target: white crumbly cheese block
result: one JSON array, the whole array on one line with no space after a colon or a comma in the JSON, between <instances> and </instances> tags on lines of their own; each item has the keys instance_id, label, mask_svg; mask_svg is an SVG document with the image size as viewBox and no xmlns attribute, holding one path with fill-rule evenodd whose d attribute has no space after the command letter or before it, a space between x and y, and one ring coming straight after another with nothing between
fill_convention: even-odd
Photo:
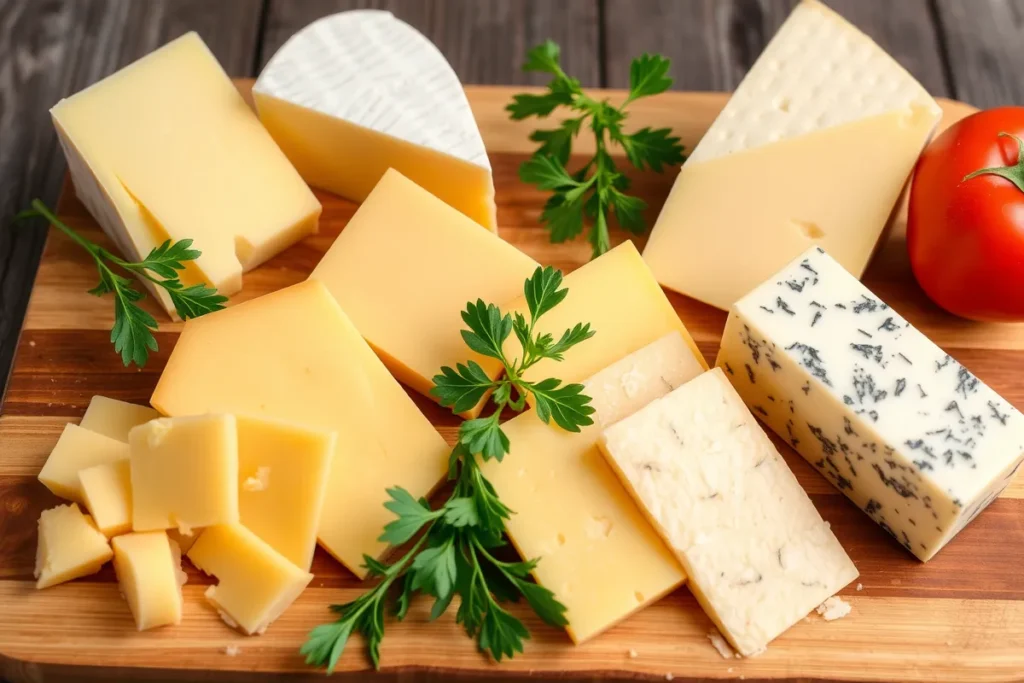
<instances>
[{"instance_id":1,"label":"white crumbly cheese block","mask_svg":"<svg viewBox=\"0 0 1024 683\"><path fill-rule=\"evenodd\" d=\"M848 497L919 559L928 561L1007 486L1024 457L1024 416L883 302L819 248L814 247L734 305L727 322L717 362L753 411Z\"/></svg>"},{"instance_id":2,"label":"white crumbly cheese block","mask_svg":"<svg viewBox=\"0 0 1024 683\"><path fill-rule=\"evenodd\" d=\"M852 580L858 572L773 445L719 368L701 375L602 432L600 446L607 459L682 563L695 596L731 644L744 656L753 655Z\"/></svg>"}]
</instances>

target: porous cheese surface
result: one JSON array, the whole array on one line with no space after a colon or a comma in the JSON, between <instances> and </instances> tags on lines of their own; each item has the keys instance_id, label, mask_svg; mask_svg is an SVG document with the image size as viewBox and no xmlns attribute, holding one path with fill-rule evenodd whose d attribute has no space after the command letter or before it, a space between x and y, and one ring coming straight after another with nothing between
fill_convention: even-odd
<instances>
[{"instance_id":1,"label":"porous cheese surface","mask_svg":"<svg viewBox=\"0 0 1024 683\"><path fill-rule=\"evenodd\" d=\"M513 449L500 464L489 460L481 466L504 503L516 511L506 524L509 537L523 558L541 560L533 573L539 583L551 590L567 608L568 632L576 643L586 641L677 587L685 578L681 568L603 460L596 446L602 424L611 424L703 371L703 367L679 333L674 331L607 367L586 382L586 394L593 398L595 424L575 434L542 422L532 409L503 424Z\"/></svg>"},{"instance_id":2,"label":"porous cheese surface","mask_svg":"<svg viewBox=\"0 0 1024 683\"><path fill-rule=\"evenodd\" d=\"M921 560L928 560L1005 489L1024 457L1024 416L877 297L819 248L810 249L736 304L729 315L717 361L752 411L859 507Z\"/></svg>"},{"instance_id":3,"label":"porous cheese surface","mask_svg":"<svg viewBox=\"0 0 1024 683\"><path fill-rule=\"evenodd\" d=\"M699 376L604 431L599 447L682 563L692 592L731 644L745 657L754 654L859 575L856 569L796 479L719 368Z\"/></svg>"},{"instance_id":4,"label":"porous cheese surface","mask_svg":"<svg viewBox=\"0 0 1024 683\"><path fill-rule=\"evenodd\" d=\"M940 107L908 73L869 38L817 1L803 0L779 30L681 170L643 254L662 285L724 310L810 246L820 244L857 277L863 273L912 169L941 116ZM873 159L870 165L848 163L851 158Z\"/></svg>"},{"instance_id":5,"label":"porous cheese surface","mask_svg":"<svg viewBox=\"0 0 1024 683\"><path fill-rule=\"evenodd\" d=\"M240 290L243 274L316 229L320 204L256 117L199 36L190 32L55 106L51 112L79 198L127 258L136 262L166 240L192 239L202 255L181 274L184 282L207 282L227 296ZM143 280L170 313L175 309L165 291Z\"/></svg>"},{"instance_id":6,"label":"porous cheese surface","mask_svg":"<svg viewBox=\"0 0 1024 683\"><path fill-rule=\"evenodd\" d=\"M403 486L416 497L428 495L446 473L450 448L372 351L321 281L309 280L236 306L187 321L150 401L160 411L171 416L221 412L282 420L309 428L339 433L318 534L321 545L359 576L364 576L363 555L379 556L387 548L378 539L385 524L394 518L383 506L388 486ZM276 475L270 471L270 487Z\"/></svg>"},{"instance_id":7,"label":"porous cheese surface","mask_svg":"<svg viewBox=\"0 0 1024 683\"><path fill-rule=\"evenodd\" d=\"M389 168L394 168L481 225L496 230L493 180L487 153L460 81L439 50L415 29L384 10L356 10L323 17L293 35L268 62L252 90L261 120L306 180L313 185L361 202Z\"/></svg>"},{"instance_id":8,"label":"porous cheese surface","mask_svg":"<svg viewBox=\"0 0 1024 683\"><path fill-rule=\"evenodd\" d=\"M122 442L127 443L130 430L135 427L159 416L157 411L149 407L125 402L97 395L92 398L86 411L80 423L80 427Z\"/></svg>"},{"instance_id":9,"label":"porous cheese surface","mask_svg":"<svg viewBox=\"0 0 1024 683\"><path fill-rule=\"evenodd\" d=\"M79 503L84 503L79 476L80 471L93 466L127 459L129 455L128 444L88 430L74 424L67 424L38 476L39 480L52 492L59 497Z\"/></svg>"},{"instance_id":10,"label":"porous cheese surface","mask_svg":"<svg viewBox=\"0 0 1024 683\"><path fill-rule=\"evenodd\" d=\"M459 333L466 327L460 316L468 302L482 301L500 304L522 293L524 282L539 265L530 257L477 225L393 169L386 172L380 182L346 226L310 277L323 281L354 324L399 381L428 396L441 367L474 360L491 376L496 378L503 368L498 360L470 352ZM482 403L463 415L469 419L478 416ZM429 286L429 296L424 296L424 286Z\"/></svg>"},{"instance_id":11,"label":"porous cheese surface","mask_svg":"<svg viewBox=\"0 0 1024 683\"><path fill-rule=\"evenodd\" d=\"M131 464L127 458L114 462L97 465L81 470L79 476L83 500L92 517L97 528L109 538L132 531L132 505Z\"/></svg>"},{"instance_id":12,"label":"porous cheese surface","mask_svg":"<svg viewBox=\"0 0 1024 683\"><path fill-rule=\"evenodd\" d=\"M207 589L205 596L220 612L226 623L249 635L260 634L290 606L312 580L313 575L299 568L244 526L233 524L207 528L186 555L198 569L217 578L218 584Z\"/></svg>"},{"instance_id":13,"label":"porous cheese surface","mask_svg":"<svg viewBox=\"0 0 1024 683\"><path fill-rule=\"evenodd\" d=\"M217 524L236 523L239 518L238 495L238 442L235 417L231 415L200 415L191 417L161 418L135 428L130 432L133 529L137 531L176 529L186 535L196 529Z\"/></svg>"},{"instance_id":14,"label":"porous cheese surface","mask_svg":"<svg viewBox=\"0 0 1024 683\"><path fill-rule=\"evenodd\" d=\"M73 503L42 511L38 523L38 540L35 569L36 587L42 589L95 573L113 556L108 540L95 526L91 518L83 513L77 505Z\"/></svg>"},{"instance_id":15,"label":"porous cheese surface","mask_svg":"<svg viewBox=\"0 0 1024 683\"><path fill-rule=\"evenodd\" d=\"M336 445L335 433L312 430L291 424L239 415L236 419L238 431L239 479L240 484L239 509L241 523L293 563L306 571L310 568L316 544L317 532Z\"/></svg>"},{"instance_id":16,"label":"porous cheese surface","mask_svg":"<svg viewBox=\"0 0 1024 683\"><path fill-rule=\"evenodd\" d=\"M180 567L180 551L173 547L166 533L162 530L122 535L113 539L114 565L121 591L130 608L139 631L181 622L183 601L181 589L183 573Z\"/></svg>"}]
</instances>

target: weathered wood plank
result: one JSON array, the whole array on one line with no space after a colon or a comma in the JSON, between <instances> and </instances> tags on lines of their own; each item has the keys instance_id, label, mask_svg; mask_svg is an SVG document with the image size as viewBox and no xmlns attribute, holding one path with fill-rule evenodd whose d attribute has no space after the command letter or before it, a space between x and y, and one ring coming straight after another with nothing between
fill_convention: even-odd
<instances>
[{"instance_id":1,"label":"weathered wood plank","mask_svg":"<svg viewBox=\"0 0 1024 683\"><path fill-rule=\"evenodd\" d=\"M598 0L515 0L324 0L320 2L294 2L290 0L270 0L261 58L261 67L290 36L317 18L341 11L362 8L386 9L416 28L437 45L465 84L507 84L544 83L545 79L534 74L523 74L520 69L526 50L548 38L560 43L565 69L587 86L599 86Z\"/></svg>"}]
</instances>

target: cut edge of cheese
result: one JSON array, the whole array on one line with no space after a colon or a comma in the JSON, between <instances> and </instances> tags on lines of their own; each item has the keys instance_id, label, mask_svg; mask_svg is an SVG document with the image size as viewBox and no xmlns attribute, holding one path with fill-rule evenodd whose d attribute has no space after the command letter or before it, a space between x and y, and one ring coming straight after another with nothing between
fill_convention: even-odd
<instances>
[{"instance_id":1,"label":"cut edge of cheese","mask_svg":"<svg viewBox=\"0 0 1024 683\"><path fill-rule=\"evenodd\" d=\"M134 427L159 417L159 413L151 407L122 401L95 394L90 401L89 405L79 424L84 429L127 443L130 430Z\"/></svg>"},{"instance_id":2,"label":"cut edge of cheese","mask_svg":"<svg viewBox=\"0 0 1024 683\"><path fill-rule=\"evenodd\" d=\"M78 503L83 503L79 473L83 469L96 465L129 458L129 448L127 444L109 437L83 428L73 423L67 423L37 478L52 492L59 497Z\"/></svg>"},{"instance_id":3,"label":"cut edge of cheese","mask_svg":"<svg viewBox=\"0 0 1024 683\"><path fill-rule=\"evenodd\" d=\"M183 609L182 586L187 578L180 566L181 552L163 530L131 533L115 537L111 542L114 554L114 565L121 592L128 604L138 631L181 623Z\"/></svg>"},{"instance_id":4,"label":"cut edge of cheese","mask_svg":"<svg viewBox=\"0 0 1024 683\"><path fill-rule=\"evenodd\" d=\"M130 460L125 459L109 463L98 464L79 471L80 486L84 502L97 528L109 538L129 532L132 527L132 508L131 469Z\"/></svg>"},{"instance_id":5,"label":"cut edge of cheese","mask_svg":"<svg viewBox=\"0 0 1024 683\"><path fill-rule=\"evenodd\" d=\"M36 589L43 589L98 572L102 566L114 556L108 540L96 527L91 517L83 513L76 503L71 503L44 510L38 520L38 540L34 575L37 580Z\"/></svg>"}]
</instances>

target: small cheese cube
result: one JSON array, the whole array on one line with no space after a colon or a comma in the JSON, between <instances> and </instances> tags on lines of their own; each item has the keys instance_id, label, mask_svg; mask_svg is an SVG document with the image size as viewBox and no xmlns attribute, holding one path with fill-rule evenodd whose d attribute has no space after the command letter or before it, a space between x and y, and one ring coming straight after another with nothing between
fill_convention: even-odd
<instances>
[{"instance_id":1,"label":"small cheese cube","mask_svg":"<svg viewBox=\"0 0 1024 683\"><path fill-rule=\"evenodd\" d=\"M131 465L129 460L120 460L115 462L98 465L79 471L83 499L98 529L109 538L132 531L132 508Z\"/></svg>"},{"instance_id":2,"label":"small cheese cube","mask_svg":"<svg viewBox=\"0 0 1024 683\"><path fill-rule=\"evenodd\" d=\"M218 579L218 584L206 590L206 597L220 612L225 622L249 635L260 634L290 606L314 577L295 565L246 528L237 524L214 526L206 529L187 554L196 567Z\"/></svg>"},{"instance_id":3,"label":"small cheese cube","mask_svg":"<svg viewBox=\"0 0 1024 683\"><path fill-rule=\"evenodd\" d=\"M460 315L469 300L500 304L522 293L525 280L536 270L537 263L510 244L490 233L394 170L389 170L346 226L311 276L324 282L353 323L391 371L401 381L428 397L440 368L472 359L493 379L503 370L499 360L468 351L460 333L465 327ZM464 417L477 417L484 403L484 399ZM429 283L429 293L424 292L424 283Z\"/></svg>"},{"instance_id":4,"label":"small cheese cube","mask_svg":"<svg viewBox=\"0 0 1024 683\"><path fill-rule=\"evenodd\" d=\"M93 397L80 423L81 427L123 442L127 444L129 431L134 427L160 416L157 411L147 406L143 406L112 399L97 395Z\"/></svg>"},{"instance_id":5,"label":"small cheese cube","mask_svg":"<svg viewBox=\"0 0 1024 683\"><path fill-rule=\"evenodd\" d=\"M81 577L96 573L113 555L106 537L97 529L89 516L82 513L78 506L72 503L43 511L38 521L38 541L35 571L36 589L42 589Z\"/></svg>"},{"instance_id":6,"label":"small cheese cube","mask_svg":"<svg viewBox=\"0 0 1024 683\"><path fill-rule=\"evenodd\" d=\"M80 471L91 466L123 460L129 458L129 449L127 444L103 435L84 429L77 425L67 424L64 429L57 443L37 477L55 495L79 503L84 503L79 476Z\"/></svg>"},{"instance_id":7,"label":"small cheese cube","mask_svg":"<svg viewBox=\"0 0 1024 683\"><path fill-rule=\"evenodd\" d=\"M180 566L180 550L173 546L166 533L162 530L122 535L113 539L114 565L122 593L129 605L139 631L179 623L182 615L182 585L186 577Z\"/></svg>"},{"instance_id":8,"label":"small cheese cube","mask_svg":"<svg viewBox=\"0 0 1024 683\"><path fill-rule=\"evenodd\" d=\"M744 656L753 655L859 575L856 569L771 442L754 419L719 368L703 374L604 431L600 444L602 451L682 563L695 597L733 646Z\"/></svg>"},{"instance_id":9,"label":"small cheese cube","mask_svg":"<svg viewBox=\"0 0 1024 683\"><path fill-rule=\"evenodd\" d=\"M133 527L135 531L159 530L176 528L187 536L195 528L238 522L238 444L235 417L230 415L204 415L199 417L165 418L151 421L132 430L130 435L131 457L131 479L133 498Z\"/></svg>"}]
</instances>

